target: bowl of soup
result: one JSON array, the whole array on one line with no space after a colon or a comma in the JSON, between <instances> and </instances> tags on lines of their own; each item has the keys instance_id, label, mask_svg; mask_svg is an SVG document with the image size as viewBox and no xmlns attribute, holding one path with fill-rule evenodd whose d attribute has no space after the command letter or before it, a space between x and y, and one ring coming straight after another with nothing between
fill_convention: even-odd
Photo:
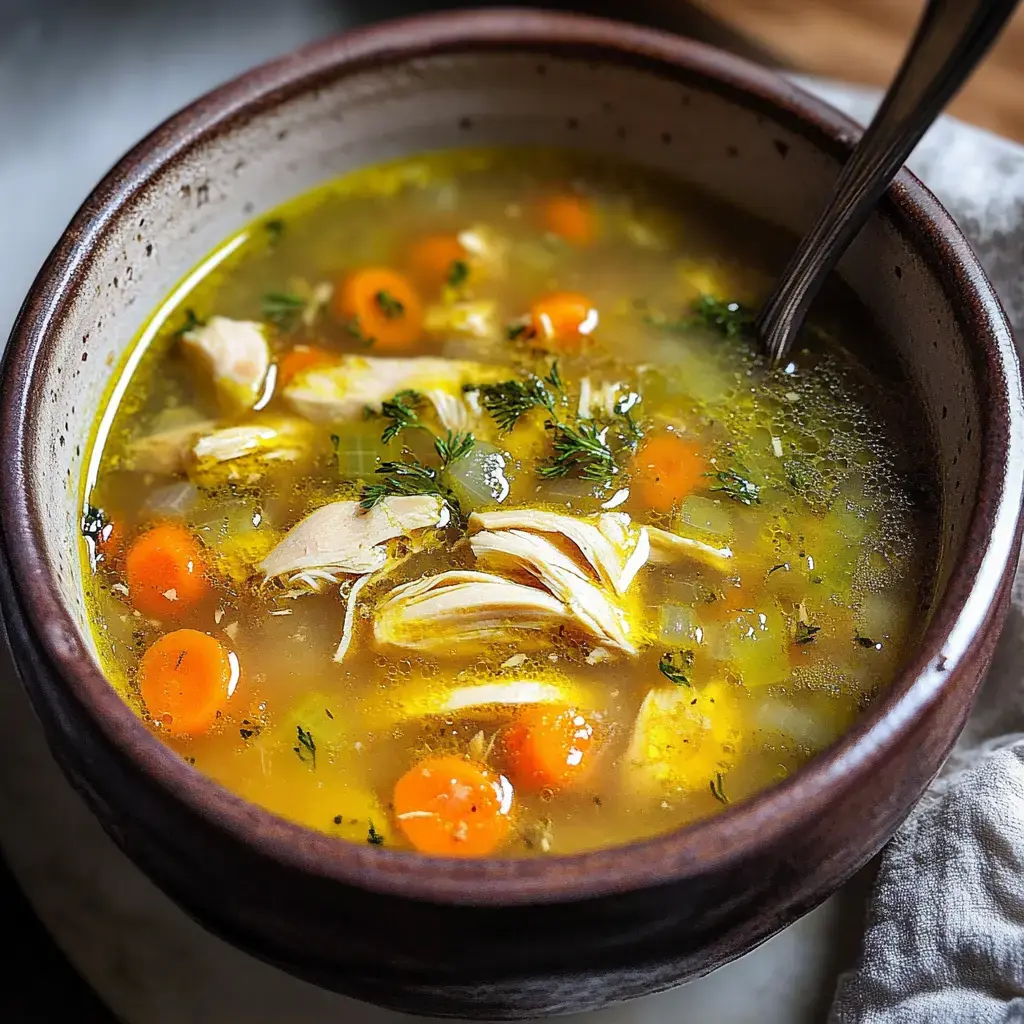
<instances>
[{"instance_id":1,"label":"bowl of soup","mask_svg":"<svg viewBox=\"0 0 1024 1024\"><path fill-rule=\"evenodd\" d=\"M3 600L13 654L57 759L119 846L194 917L244 950L314 982L404 1011L498 1019L582 1010L674 985L740 955L824 899L887 841L938 769L963 724L1001 623L1020 540L1022 394L1013 342L998 302L958 228L921 184L904 171L829 283L786 366L769 367L752 333L753 312L823 201L858 132L843 116L768 72L691 42L627 25L539 12L478 12L391 23L316 45L245 75L175 116L124 158L89 198L39 276L15 328L3 369Z\"/></svg>"}]
</instances>

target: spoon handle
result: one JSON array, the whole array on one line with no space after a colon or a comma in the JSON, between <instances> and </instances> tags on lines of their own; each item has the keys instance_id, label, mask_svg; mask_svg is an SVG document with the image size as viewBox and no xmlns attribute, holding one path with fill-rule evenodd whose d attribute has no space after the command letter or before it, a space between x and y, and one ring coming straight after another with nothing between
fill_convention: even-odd
<instances>
[{"instance_id":1,"label":"spoon handle","mask_svg":"<svg viewBox=\"0 0 1024 1024\"><path fill-rule=\"evenodd\" d=\"M905 58L878 111L841 172L828 205L798 247L781 278L757 317L756 330L773 365L785 358L822 283L852 241L918 141L980 61L1016 7L1018 0L930 0Z\"/></svg>"}]
</instances>

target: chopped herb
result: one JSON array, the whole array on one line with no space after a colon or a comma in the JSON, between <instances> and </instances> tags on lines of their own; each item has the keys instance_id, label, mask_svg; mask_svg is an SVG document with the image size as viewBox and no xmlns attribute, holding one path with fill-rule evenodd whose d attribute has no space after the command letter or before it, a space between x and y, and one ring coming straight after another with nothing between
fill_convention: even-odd
<instances>
[{"instance_id":1,"label":"chopped herb","mask_svg":"<svg viewBox=\"0 0 1024 1024\"><path fill-rule=\"evenodd\" d=\"M691 320L695 326L703 326L728 338L732 338L749 335L752 331L755 318L755 312L735 301L723 301L705 294L697 299L693 307Z\"/></svg>"},{"instance_id":2,"label":"chopped herb","mask_svg":"<svg viewBox=\"0 0 1024 1024\"><path fill-rule=\"evenodd\" d=\"M414 390L405 389L398 392L389 400L382 402L380 415L391 421L382 433L382 442L387 443L399 434L403 429L418 428L424 428L417 412L423 401L422 396Z\"/></svg>"},{"instance_id":3,"label":"chopped herb","mask_svg":"<svg viewBox=\"0 0 1024 1024\"><path fill-rule=\"evenodd\" d=\"M194 756L187 756L183 759L186 763L192 766L195 766L196 760Z\"/></svg>"},{"instance_id":4,"label":"chopped herb","mask_svg":"<svg viewBox=\"0 0 1024 1024\"><path fill-rule=\"evenodd\" d=\"M395 319L404 315L405 307L403 303L386 290L383 289L376 292L375 299L378 307L387 319Z\"/></svg>"},{"instance_id":5,"label":"chopped herb","mask_svg":"<svg viewBox=\"0 0 1024 1024\"><path fill-rule=\"evenodd\" d=\"M534 376L525 380L512 380L486 385L474 390L479 390L482 404L502 431L509 431L514 427L520 416L534 408L541 407L553 412L555 401L543 382ZM558 380L557 373L557 365L552 370Z\"/></svg>"},{"instance_id":6,"label":"chopped herb","mask_svg":"<svg viewBox=\"0 0 1024 1024\"><path fill-rule=\"evenodd\" d=\"M367 346L372 345L376 339L370 336L365 335L362 329L359 317L355 315L345 324L345 328L352 337L357 341Z\"/></svg>"},{"instance_id":7,"label":"chopped herb","mask_svg":"<svg viewBox=\"0 0 1024 1024\"><path fill-rule=\"evenodd\" d=\"M246 741L260 734L261 730L261 726L246 719L243 719L241 728L239 730L240 737Z\"/></svg>"},{"instance_id":8,"label":"chopped herb","mask_svg":"<svg viewBox=\"0 0 1024 1024\"><path fill-rule=\"evenodd\" d=\"M300 760L311 765L314 770L316 766L316 746L311 733L298 724L297 732L298 745L293 748Z\"/></svg>"},{"instance_id":9,"label":"chopped herb","mask_svg":"<svg viewBox=\"0 0 1024 1024\"><path fill-rule=\"evenodd\" d=\"M325 708L325 713L329 719L334 720L334 716L330 710Z\"/></svg>"},{"instance_id":10,"label":"chopped herb","mask_svg":"<svg viewBox=\"0 0 1024 1024\"><path fill-rule=\"evenodd\" d=\"M438 471L421 463L418 459L413 458L410 462L387 461L381 464L375 472L384 478L379 481L365 485L361 493L360 504L363 510L369 511L388 496L435 495L444 499L453 500L441 488L438 478Z\"/></svg>"},{"instance_id":11,"label":"chopped herb","mask_svg":"<svg viewBox=\"0 0 1024 1024\"><path fill-rule=\"evenodd\" d=\"M760 486L754 483L735 469L729 469L705 474L718 482L708 489L713 492L722 492L726 497L745 505L759 504Z\"/></svg>"},{"instance_id":12,"label":"chopped herb","mask_svg":"<svg viewBox=\"0 0 1024 1024\"><path fill-rule=\"evenodd\" d=\"M781 563L770 568L766 574L766 578L776 572L781 570L790 571L790 567L789 563Z\"/></svg>"},{"instance_id":13,"label":"chopped herb","mask_svg":"<svg viewBox=\"0 0 1024 1024\"><path fill-rule=\"evenodd\" d=\"M882 645L870 638L857 634L854 638L854 642L859 646L866 649L870 648L881 649Z\"/></svg>"},{"instance_id":14,"label":"chopped herb","mask_svg":"<svg viewBox=\"0 0 1024 1024\"><path fill-rule=\"evenodd\" d=\"M456 259L451 263L447 278L447 284L453 288L459 288L464 284L468 278L470 271L468 263L462 259Z\"/></svg>"},{"instance_id":15,"label":"chopped herb","mask_svg":"<svg viewBox=\"0 0 1024 1024\"><path fill-rule=\"evenodd\" d=\"M820 631L821 627L809 624L802 621L797 621L794 642L796 645L806 645L815 641L817 635Z\"/></svg>"},{"instance_id":16,"label":"chopped herb","mask_svg":"<svg viewBox=\"0 0 1024 1024\"><path fill-rule=\"evenodd\" d=\"M273 219L266 221L263 225L271 245L275 245L280 242L285 229L285 222L281 219Z\"/></svg>"},{"instance_id":17,"label":"chopped herb","mask_svg":"<svg viewBox=\"0 0 1024 1024\"><path fill-rule=\"evenodd\" d=\"M306 301L300 297L289 293L270 293L264 296L262 306L262 316L284 330L290 329L306 306Z\"/></svg>"},{"instance_id":18,"label":"chopped herb","mask_svg":"<svg viewBox=\"0 0 1024 1024\"><path fill-rule=\"evenodd\" d=\"M174 338L180 338L199 327L201 327L206 322L198 318L193 308L187 308L185 311L185 321L183 325L174 332Z\"/></svg>"},{"instance_id":19,"label":"chopped herb","mask_svg":"<svg viewBox=\"0 0 1024 1024\"><path fill-rule=\"evenodd\" d=\"M668 652L664 653L659 662L659 670L672 684L690 687L691 684L682 666L688 668L693 665L694 657L692 650L678 653Z\"/></svg>"},{"instance_id":20,"label":"chopped herb","mask_svg":"<svg viewBox=\"0 0 1024 1024\"><path fill-rule=\"evenodd\" d=\"M376 830L373 821L369 820L368 824L367 843L373 846L383 846L385 841L383 836Z\"/></svg>"},{"instance_id":21,"label":"chopped herb","mask_svg":"<svg viewBox=\"0 0 1024 1024\"><path fill-rule=\"evenodd\" d=\"M520 320L509 323L506 328L506 333L508 340L513 341L521 339L533 338L535 332L532 323Z\"/></svg>"},{"instance_id":22,"label":"chopped herb","mask_svg":"<svg viewBox=\"0 0 1024 1024\"><path fill-rule=\"evenodd\" d=\"M441 468L445 469L453 463L469 454L475 444L475 437L469 432L461 432L453 433L449 430L445 438L435 437L435 448L441 461Z\"/></svg>"},{"instance_id":23,"label":"chopped herb","mask_svg":"<svg viewBox=\"0 0 1024 1024\"><path fill-rule=\"evenodd\" d=\"M333 821L334 825L341 825L343 822L343 816L339 814L334 816Z\"/></svg>"},{"instance_id":24,"label":"chopped herb","mask_svg":"<svg viewBox=\"0 0 1024 1024\"><path fill-rule=\"evenodd\" d=\"M567 424L551 422L546 426L553 431L553 455L547 463L539 466L536 473L543 479L559 478L575 475L588 480L607 481L619 471L614 455L607 441L608 428L581 419L575 427Z\"/></svg>"},{"instance_id":25,"label":"chopped herb","mask_svg":"<svg viewBox=\"0 0 1024 1024\"><path fill-rule=\"evenodd\" d=\"M719 771L710 782L710 790L715 799L724 804L729 804L730 801L724 792L723 779L723 774Z\"/></svg>"},{"instance_id":26,"label":"chopped herb","mask_svg":"<svg viewBox=\"0 0 1024 1024\"><path fill-rule=\"evenodd\" d=\"M625 420L627 438L633 448L643 436L643 432L635 421L633 412L640 403L641 397L637 392L630 392L620 396L615 401L614 409L615 415Z\"/></svg>"}]
</instances>

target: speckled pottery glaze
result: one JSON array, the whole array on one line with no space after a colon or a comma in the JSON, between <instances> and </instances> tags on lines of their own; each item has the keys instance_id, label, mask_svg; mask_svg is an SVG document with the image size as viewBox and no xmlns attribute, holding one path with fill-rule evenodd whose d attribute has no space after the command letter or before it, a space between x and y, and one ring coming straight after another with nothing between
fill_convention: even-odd
<instances>
[{"instance_id":1,"label":"speckled pottery glaze","mask_svg":"<svg viewBox=\"0 0 1024 1024\"><path fill-rule=\"evenodd\" d=\"M886 842L940 766L963 724L1001 624L1019 546L1023 467L1021 380L1010 332L994 294L964 238L933 196L909 172L903 172L839 268L920 390L942 485L942 548L934 614L923 642L892 687L839 743L783 784L694 827L630 847L550 859L453 861L352 845L302 829L242 801L193 770L156 739L106 684L86 630L78 546L79 492L90 429L113 377L142 321L192 266L253 216L322 181L365 164L437 148L470 144L566 144L668 172L796 233L807 228L858 133L844 116L771 73L686 40L622 24L539 12L505 10L440 15L386 24L315 45L236 79L169 120L125 157L87 200L40 273L15 326L0 380L0 584L9 640L26 688L62 769L126 853L194 917L241 948L316 983L394 1008L442 1016L511 1019L587 1009L672 986L742 954L823 900Z\"/></svg>"}]
</instances>

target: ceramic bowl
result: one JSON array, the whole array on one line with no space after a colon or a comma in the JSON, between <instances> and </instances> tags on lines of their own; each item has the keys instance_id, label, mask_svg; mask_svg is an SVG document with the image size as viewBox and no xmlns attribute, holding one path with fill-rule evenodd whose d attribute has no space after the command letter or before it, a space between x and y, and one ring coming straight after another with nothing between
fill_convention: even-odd
<instances>
[{"instance_id":1,"label":"ceramic bowl","mask_svg":"<svg viewBox=\"0 0 1024 1024\"><path fill-rule=\"evenodd\" d=\"M276 818L208 781L159 742L106 684L86 630L78 536L90 433L142 321L207 253L257 214L332 176L369 163L441 147L500 144L555 144L624 159L677 176L795 233L807 228L859 132L848 119L770 72L684 39L621 24L542 12L499 11L440 15L386 24L311 46L232 81L166 122L125 157L88 198L42 270L17 321L3 366L0 446L0 539L3 607L15 659L56 758L112 836L143 870L204 925L255 955L312 981L378 1003L419 1013L502 1019L586 1009L671 986L742 954L820 902L881 848L936 773L964 722L1002 621L1018 549L1022 477L1022 398L1015 349L999 304L963 236L939 204L909 172L902 173L838 270L877 323L879 340L904 366L918 392L941 486L941 559L930 626L897 680L842 740L784 783L710 820L648 842L576 856L523 860L451 861L344 843Z\"/></svg>"}]
</instances>

